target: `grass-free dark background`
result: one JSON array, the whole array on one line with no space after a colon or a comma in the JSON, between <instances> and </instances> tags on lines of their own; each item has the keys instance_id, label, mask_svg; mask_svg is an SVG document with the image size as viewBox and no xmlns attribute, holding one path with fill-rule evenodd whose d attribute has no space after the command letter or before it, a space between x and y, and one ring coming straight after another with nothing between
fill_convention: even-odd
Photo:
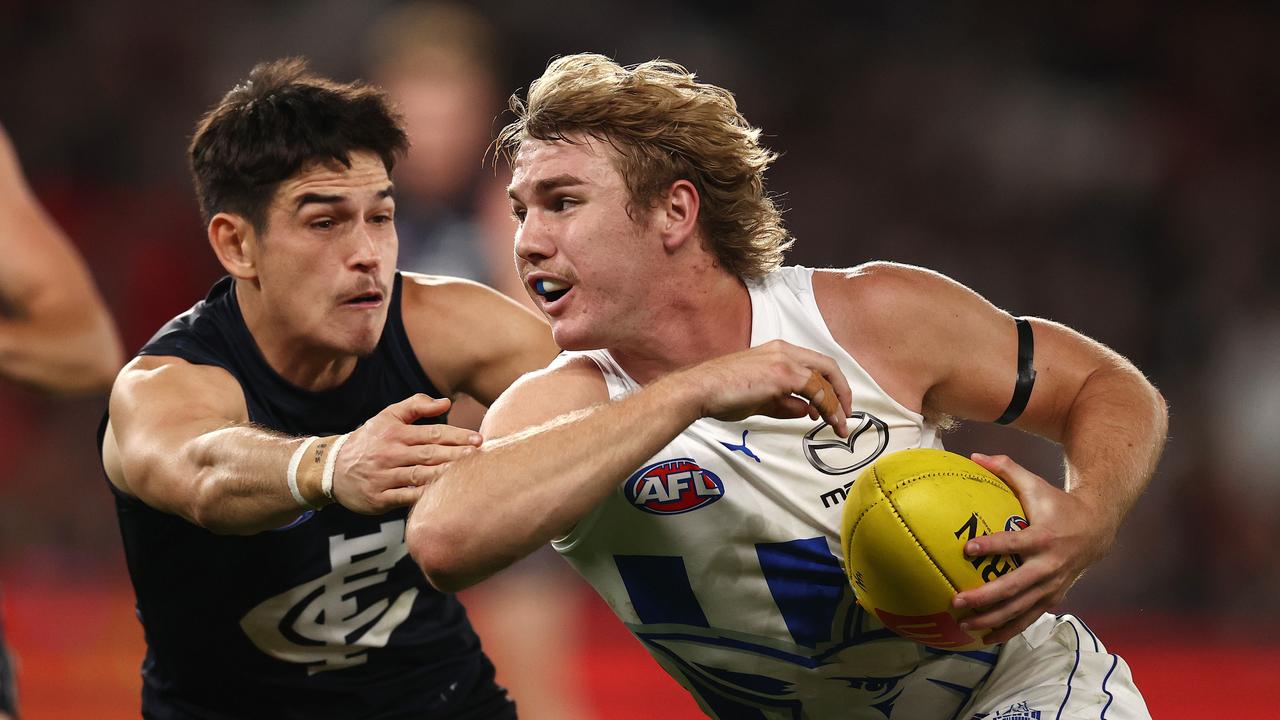
<instances>
[{"instance_id":1,"label":"grass-free dark background","mask_svg":"<svg viewBox=\"0 0 1280 720\"><path fill-rule=\"evenodd\" d=\"M1273 617L1280 577L1280 269L1280 11L1263 3L1116 1L1061 4L729 2L555 3L491 0L471 4L493 26L493 63L501 97L528 84L554 55L591 49L627 62L669 57L736 93L742 110L783 156L769 176L797 238L792 262L834 267L880 258L930 266L970 285L1010 312L1060 319L1128 355L1161 387L1172 407L1172 442L1158 474L1125 528L1115 551L1075 588L1066 606L1105 627L1144 683L1173 672L1179 682L1147 690L1157 717L1195 716L1187 699L1247 686L1250 668L1275 667L1278 637ZM184 167L184 146L196 118L258 60L305 54L319 71L346 79L368 74L363 32L390 3L112 0L61 2L0 2L0 114L42 199L85 253L133 352L161 322L189 306L220 273L205 243ZM103 401L52 402L5 384L0 392L0 574L29 717L135 717L140 634L133 619L113 511L93 454L93 430ZM660 708L656 694L616 695L606 679L619 674L664 682L605 618L573 654L573 671L591 672L591 704L603 718ZM949 440L951 448L1007 452L1049 477L1059 476L1056 448L1010 431L967 426Z\"/></svg>"}]
</instances>

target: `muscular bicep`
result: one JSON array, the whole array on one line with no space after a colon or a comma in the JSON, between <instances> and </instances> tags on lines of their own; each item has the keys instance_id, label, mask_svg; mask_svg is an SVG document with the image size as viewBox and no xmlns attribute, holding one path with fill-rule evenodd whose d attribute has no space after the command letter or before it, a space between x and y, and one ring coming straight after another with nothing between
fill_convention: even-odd
<instances>
[{"instance_id":1,"label":"muscular bicep","mask_svg":"<svg viewBox=\"0 0 1280 720\"><path fill-rule=\"evenodd\" d=\"M938 346L937 353L954 354L946 364L938 383L928 390L925 406L939 412L967 419L994 421L1012 409L1016 416L1010 424L1055 440L1060 440L1067 411L1088 376L1098 365L1101 358L1094 350L1095 344L1061 325L1037 318L1025 318L1030 326L1030 347L1022 350L1030 353L1034 379L1022 392L1031 391L1020 414L1013 400L1018 383L1020 343L1014 317L1005 312L978 312L958 322L970 334L951 337L949 346Z\"/></svg>"},{"instance_id":2,"label":"muscular bicep","mask_svg":"<svg viewBox=\"0 0 1280 720\"><path fill-rule=\"evenodd\" d=\"M842 274L815 276L815 286L823 312L836 337L882 386L903 404L929 414L991 422L1002 416L1013 398L1018 370L1019 339L1014 318L969 288L936 272L908 266L876 263ZM1035 383L1026 408L1012 425L1058 441L1061 437L1070 406L1090 373L1107 364L1114 353L1062 325L1034 318L1029 320L1033 332Z\"/></svg>"},{"instance_id":3,"label":"muscular bicep","mask_svg":"<svg viewBox=\"0 0 1280 720\"><path fill-rule=\"evenodd\" d=\"M903 305L914 310L922 346L917 352L926 367L922 374L933 382L926 388L923 403L926 410L962 418L990 422L1002 417L1011 407L1018 381L1020 341L1015 318L966 287L939 275L923 280ZM1010 424L1056 441L1061 441L1072 404L1090 375L1110 362L1115 353L1065 326L1038 318L1026 318L1031 331L1024 354L1029 352L1035 376L1025 407Z\"/></svg>"},{"instance_id":4,"label":"muscular bicep","mask_svg":"<svg viewBox=\"0 0 1280 720\"><path fill-rule=\"evenodd\" d=\"M1136 373L1123 358L1102 344L1058 323L1038 318L1027 318L1032 330L1034 381L1025 410L1011 425L1057 441L1063 441L1070 414L1086 382L1097 373L1111 369ZM1004 412L1013 395L1014 378L1012 374L1003 381L1003 396L999 397L994 411L997 415ZM1008 329L1007 334L1016 336L1016 331ZM1006 366L1016 362L1005 359Z\"/></svg>"},{"instance_id":5,"label":"muscular bicep","mask_svg":"<svg viewBox=\"0 0 1280 720\"><path fill-rule=\"evenodd\" d=\"M161 510L186 516L196 493L199 470L191 451L191 444L205 434L230 426L248 424L247 411L240 386L228 372L218 367L191 364L177 358L144 356L133 361L121 372L111 395L108 434L104 439L104 464L113 482L124 491Z\"/></svg>"}]
</instances>

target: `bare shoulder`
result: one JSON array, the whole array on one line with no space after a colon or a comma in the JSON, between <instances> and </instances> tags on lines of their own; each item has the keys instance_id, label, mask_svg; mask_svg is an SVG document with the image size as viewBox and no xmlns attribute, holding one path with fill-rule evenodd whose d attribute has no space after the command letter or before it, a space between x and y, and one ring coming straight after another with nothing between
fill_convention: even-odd
<instances>
[{"instance_id":1,"label":"bare shoulder","mask_svg":"<svg viewBox=\"0 0 1280 720\"><path fill-rule=\"evenodd\" d=\"M531 310L490 287L467 279L416 273L401 273L404 280L402 306L404 325L413 341L414 332L454 334L461 337L474 337L477 329L473 323L488 325L500 324L514 327L545 328L548 324Z\"/></svg>"},{"instance_id":2,"label":"bare shoulder","mask_svg":"<svg viewBox=\"0 0 1280 720\"><path fill-rule=\"evenodd\" d=\"M237 380L226 370L217 366L194 364L173 356L139 356L128 363L119 373L111 392L110 405L111 415L116 425L136 419L154 422L159 414L177 413L189 417L207 416L233 422L248 421L247 408L242 390Z\"/></svg>"},{"instance_id":3,"label":"bare shoulder","mask_svg":"<svg viewBox=\"0 0 1280 720\"><path fill-rule=\"evenodd\" d=\"M819 270L814 273L815 298L824 317L839 341L841 333L886 340L886 335L904 337L927 334L913 329L946 331L948 327L956 329L955 320L972 311L992 309L990 304L970 288L938 272L918 266L877 261L842 270Z\"/></svg>"},{"instance_id":4,"label":"bare shoulder","mask_svg":"<svg viewBox=\"0 0 1280 720\"><path fill-rule=\"evenodd\" d=\"M864 315L902 312L904 302L909 306L930 305L934 299L943 299L950 294L968 292L963 285L942 274L924 267L883 261L874 261L846 269L816 270L814 274L814 289L820 306L827 306L833 309L860 309Z\"/></svg>"},{"instance_id":5,"label":"bare shoulder","mask_svg":"<svg viewBox=\"0 0 1280 720\"><path fill-rule=\"evenodd\" d=\"M109 419L104 438L103 459L109 477L122 491L133 492L125 468L135 467L134 479L142 475L135 469L154 458L173 457L182 442L202 432L232 424L249 422L248 411L241 386L227 370L215 366L192 364L180 358L168 356L140 356L128 363L119 373L111 392L109 403Z\"/></svg>"},{"instance_id":6,"label":"bare shoulder","mask_svg":"<svg viewBox=\"0 0 1280 720\"><path fill-rule=\"evenodd\" d=\"M607 401L609 397L608 387L598 366L589 357L575 356L560 356L546 368L525 374L501 395L485 417L481 432L487 438L497 438L539 425L551 419Z\"/></svg>"},{"instance_id":7,"label":"bare shoulder","mask_svg":"<svg viewBox=\"0 0 1280 720\"><path fill-rule=\"evenodd\" d=\"M942 377L951 371L945 357L977 342L991 342L989 326L1007 317L974 291L941 273L923 267L887 262L871 262L848 269L815 271L813 280L815 300L835 340L869 372L879 385L903 405L918 411L924 407L926 394Z\"/></svg>"},{"instance_id":8,"label":"bare shoulder","mask_svg":"<svg viewBox=\"0 0 1280 720\"><path fill-rule=\"evenodd\" d=\"M462 278L402 271L402 310L407 327L411 321L416 324L435 318L446 320L470 317L494 308L506 310L509 305L531 314L527 309L493 289L481 283Z\"/></svg>"},{"instance_id":9,"label":"bare shoulder","mask_svg":"<svg viewBox=\"0 0 1280 720\"><path fill-rule=\"evenodd\" d=\"M488 286L461 278L404 272L402 276L402 317L408 338L423 368L444 393L467 392L484 401L508 384L516 375L509 376L511 368L522 372L543 367L557 352L547 323L532 311ZM496 391L488 386L499 385Z\"/></svg>"}]
</instances>

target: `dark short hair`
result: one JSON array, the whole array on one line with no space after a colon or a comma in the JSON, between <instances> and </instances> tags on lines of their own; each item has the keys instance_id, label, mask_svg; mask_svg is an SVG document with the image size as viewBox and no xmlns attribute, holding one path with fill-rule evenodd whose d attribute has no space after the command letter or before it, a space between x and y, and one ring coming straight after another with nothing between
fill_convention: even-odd
<instances>
[{"instance_id":1,"label":"dark short hair","mask_svg":"<svg viewBox=\"0 0 1280 720\"><path fill-rule=\"evenodd\" d=\"M400 116L394 111L384 91L362 82L340 83L312 74L302 58L288 58L259 64L198 122L188 153L191 173L202 215L206 223L219 211L244 215L259 231L265 227L266 210L278 185L310 162L336 160L350 168L352 151L368 151L379 155L389 174L398 158L408 150L408 142Z\"/></svg>"}]
</instances>

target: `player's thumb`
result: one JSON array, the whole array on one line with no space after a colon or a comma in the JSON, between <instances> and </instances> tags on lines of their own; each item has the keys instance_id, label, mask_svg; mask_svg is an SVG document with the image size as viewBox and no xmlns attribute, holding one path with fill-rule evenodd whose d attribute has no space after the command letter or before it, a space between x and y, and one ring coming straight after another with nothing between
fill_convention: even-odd
<instances>
[{"instance_id":1,"label":"player's thumb","mask_svg":"<svg viewBox=\"0 0 1280 720\"><path fill-rule=\"evenodd\" d=\"M972 453L970 459L994 474L1006 483L1014 493L1025 509L1037 493L1039 487L1036 476L1005 455L990 456L980 453Z\"/></svg>"},{"instance_id":2,"label":"player's thumb","mask_svg":"<svg viewBox=\"0 0 1280 720\"><path fill-rule=\"evenodd\" d=\"M418 393L388 407L388 411L399 421L408 425L421 418L435 417L442 414L450 408L452 402L447 398L434 398L424 393Z\"/></svg>"}]
</instances>

